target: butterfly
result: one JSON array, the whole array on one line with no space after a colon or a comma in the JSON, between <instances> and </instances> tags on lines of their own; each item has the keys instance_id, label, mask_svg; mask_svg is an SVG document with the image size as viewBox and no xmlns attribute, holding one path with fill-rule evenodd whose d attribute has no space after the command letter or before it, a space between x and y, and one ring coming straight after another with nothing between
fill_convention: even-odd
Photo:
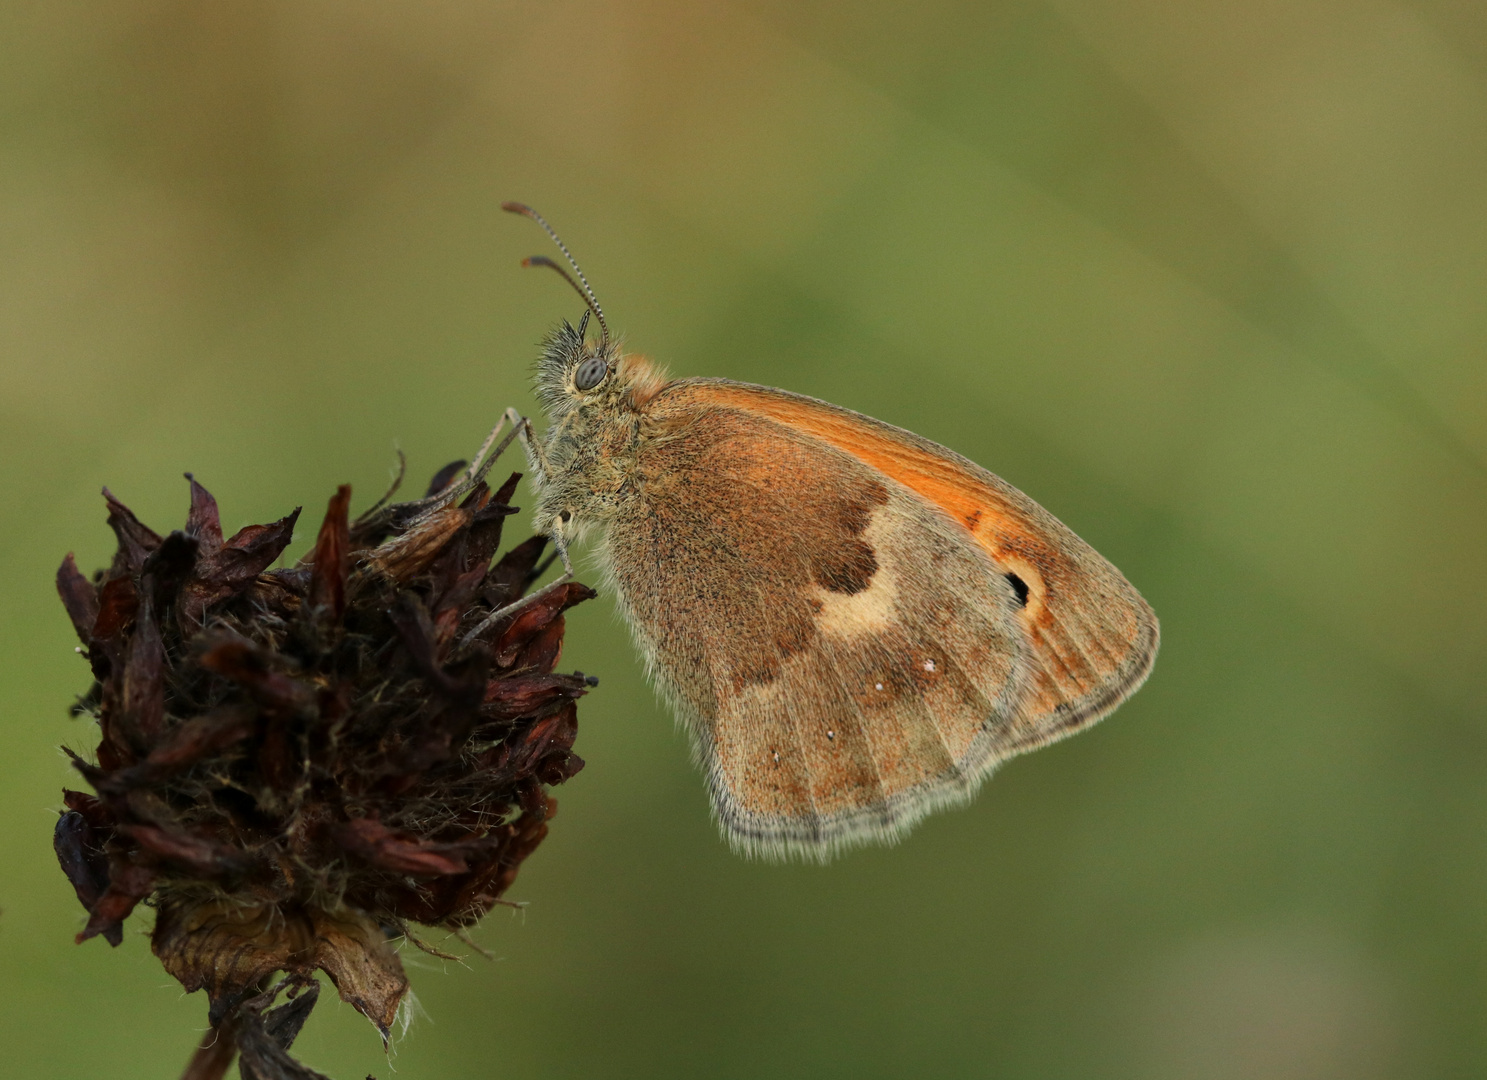
<instances>
[{"instance_id":1,"label":"butterfly","mask_svg":"<svg viewBox=\"0 0 1487 1080\"><path fill-rule=\"evenodd\" d=\"M543 343L535 387L549 424L540 436L512 409L507 414L525 444L538 495L533 528L552 540L566 570L551 589L572 578L571 544L593 531L598 558L651 676L690 738L724 836L744 854L821 860L859 844L895 841L933 810L965 803L1000 762L1077 732L1105 716L1143 684L1160 643L1158 622L1150 606L1118 570L1031 498L968 459L910 432L810 397L720 378L668 379L643 357L625 352L611 335L594 292L565 245L542 217L524 204L502 206L539 223L555 241L573 272L541 255L523 261L558 271L587 304L578 327L564 321ZM590 314L601 328L597 342L587 336Z\"/></svg>"}]
</instances>

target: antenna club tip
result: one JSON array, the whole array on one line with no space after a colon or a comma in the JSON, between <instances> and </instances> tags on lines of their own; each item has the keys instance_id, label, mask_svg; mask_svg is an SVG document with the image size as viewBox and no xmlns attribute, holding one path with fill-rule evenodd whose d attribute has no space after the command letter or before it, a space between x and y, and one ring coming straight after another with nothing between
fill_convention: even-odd
<instances>
[{"instance_id":1,"label":"antenna club tip","mask_svg":"<svg viewBox=\"0 0 1487 1080\"><path fill-rule=\"evenodd\" d=\"M562 252L577 277L577 280L553 260L537 255L527 257L521 262L522 267L543 266L550 267L562 276L575 291L580 295L599 322L603 331L603 340L608 343L609 337L608 328L597 299L577 263L552 227L526 204L505 201L502 205L503 210L520 214L533 220L543 228Z\"/></svg>"}]
</instances>

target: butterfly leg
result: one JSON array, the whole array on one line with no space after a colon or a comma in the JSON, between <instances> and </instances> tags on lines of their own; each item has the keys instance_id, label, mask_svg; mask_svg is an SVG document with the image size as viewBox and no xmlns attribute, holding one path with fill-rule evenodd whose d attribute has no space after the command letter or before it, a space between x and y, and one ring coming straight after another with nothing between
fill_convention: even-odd
<instances>
[{"instance_id":1,"label":"butterfly leg","mask_svg":"<svg viewBox=\"0 0 1487 1080\"><path fill-rule=\"evenodd\" d=\"M492 463L514 438L519 439L526 453L535 484L540 488L551 473L542 444L535 438L530 420L523 416L514 408L508 408L481 448L460 486L467 487L479 482ZM555 531L550 537L557 557L562 561L563 573L544 587L490 613L460 640L460 649L466 648L494 624L537 602L574 579L575 572L564 537ZM508 422L513 427L488 460L482 460Z\"/></svg>"},{"instance_id":2,"label":"butterfly leg","mask_svg":"<svg viewBox=\"0 0 1487 1080\"><path fill-rule=\"evenodd\" d=\"M575 573L564 539L556 535L551 537L557 554L563 564L564 572L546 586L490 613L461 639L459 646L461 650L468 647L492 625L537 602L574 579Z\"/></svg>"},{"instance_id":3,"label":"butterfly leg","mask_svg":"<svg viewBox=\"0 0 1487 1080\"><path fill-rule=\"evenodd\" d=\"M542 444L535 437L530 420L522 415L514 408L508 408L503 419L511 421L515 427L514 434L521 442L534 475L532 479L539 489L545 486L548 478L552 473Z\"/></svg>"},{"instance_id":4,"label":"butterfly leg","mask_svg":"<svg viewBox=\"0 0 1487 1080\"><path fill-rule=\"evenodd\" d=\"M524 427L530 429L530 423L513 408L509 408L490 432L460 479L431 497L425 502L447 502L463 496L480 483L514 438L522 434ZM496 441L508 423L513 424L513 430L496 446ZM524 447L528 440L522 435Z\"/></svg>"},{"instance_id":5,"label":"butterfly leg","mask_svg":"<svg viewBox=\"0 0 1487 1080\"><path fill-rule=\"evenodd\" d=\"M513 437L517 435L522 424L527 422L512 408L506 411L487 437L473 459L459 484L463 491L467 491L481 480L509 445ZM492 451L492 447L507 424L514 421L516 428Z\"/></svg>"}]
</instances>

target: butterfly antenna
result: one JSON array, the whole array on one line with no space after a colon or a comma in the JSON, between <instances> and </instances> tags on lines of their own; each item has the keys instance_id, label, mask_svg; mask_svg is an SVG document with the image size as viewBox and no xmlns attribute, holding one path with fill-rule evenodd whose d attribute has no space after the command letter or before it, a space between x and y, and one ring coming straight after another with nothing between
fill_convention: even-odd
<instances>
[{"instance_id":1,"label":"butterfly antenna","mask_svg":"<svg viewBox=\"0 0 1487 1080\"><path fill-rule=\"evenodd\" d=\"M546 267L560 274L585 302L587 306L582 318L579 336L582 337L592 313L596 309L590 300L589 296L563 267L547 257L538 255L524 258L521 263L524 268L537 267ZM601 314L600 319L601 327L604 327L604 339L607 343L608 335Z\"/></svg>"},{"instance_id":2,"label":"butterfly antenna","mask_svg":"<svg viewBox=\"0 0 1487 1080\"><path fill-rule=\"evenodd\" d=\"M609 330L598 301L584 274L567 247L543 217L530 207L516 202L506 202L501 205L503 210L524 216L538 223L549 235L561 251L576 275L577 281L555 262L542 256L534 256L523 260L522 266L546 266L560 273L583 299L600 324L602 333L602 344L607 344L610 338Z\"/></svg>"}]
</instances>

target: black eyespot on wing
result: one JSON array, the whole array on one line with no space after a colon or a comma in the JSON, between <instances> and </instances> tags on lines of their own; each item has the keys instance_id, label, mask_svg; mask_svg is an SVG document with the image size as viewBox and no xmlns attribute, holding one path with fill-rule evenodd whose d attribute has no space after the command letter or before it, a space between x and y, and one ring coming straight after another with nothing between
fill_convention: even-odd
<instances>
[{"instance_id":1,"label":"black eyespot on wing","mask_svg":"<svg viewBox=\"0 0 1487 1080\"><path fill-rule=\"evenodd\" d=\"M1016 593L1017 601L1020 607L1026 607L1029 593L1029 587L1026 582L1014 573L1008 573L1004 575Z\"/></svg>"},{"instance_id":2,"label":"black eyespot on wing","mask_svg":"<svg viewBox=\"0 0 1487 1080\"><path fill-rule=\"evenodd\" d=\"M579 364L574 374L574 387L581 392L586 392L595 388L606 378L609 369L607 363L599 357L590 357Z\"/></svg>"}]
</instances>

